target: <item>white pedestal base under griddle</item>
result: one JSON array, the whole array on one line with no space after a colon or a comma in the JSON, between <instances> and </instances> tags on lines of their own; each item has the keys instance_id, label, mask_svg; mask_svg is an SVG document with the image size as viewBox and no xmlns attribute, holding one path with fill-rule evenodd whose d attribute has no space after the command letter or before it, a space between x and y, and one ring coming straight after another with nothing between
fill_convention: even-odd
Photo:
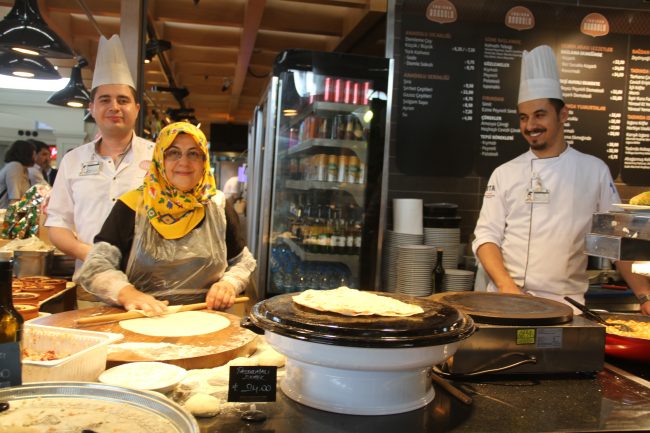
<instances>
[{"instance_id":1,"label":"white pedestal base under griddle","mask_svg":"<svg viewBox=\"0 0 650 433\"><path fill-rule=\"evenodd\" d=\"M431 366L443 361L455 352L458 343L412 348L366 348L326 345L289 338L267 331L266 339L275 350L287 356L286 375L281 385L282 391L290 398L305 405L330 412L359 415L386 415L406 412L420 408L432 401L435 395L430 376Z\"/></svg>"}]
</instances>

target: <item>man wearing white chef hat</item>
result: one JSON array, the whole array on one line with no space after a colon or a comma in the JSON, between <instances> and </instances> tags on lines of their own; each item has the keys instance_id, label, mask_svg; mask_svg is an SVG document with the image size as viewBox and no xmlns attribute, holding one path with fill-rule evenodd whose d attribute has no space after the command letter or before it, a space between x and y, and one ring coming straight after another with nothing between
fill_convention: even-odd
<instances>
[{"instance_id":1,"label":"man wearing white chef hat","mask_svg":"<svg viewBox=\"0 0 650 433\"><path fill-rule=\"evenodd\" d=\"M147 171L151 160L154 144L135 135L134 128L140 107L136 100L135 85L130 73L119 36L114 35L109 39L100 37L92 84L89 108L99 130L98 138L67 153L61 162L47 210L48 217L46 223L52 243L63 252L77 258L77 269L84 259L116 200L123 194L140 186Z\"/></svg>"},{"instance_id":2,"label":"man wearing white chef hat","mask_svg":"<svg viewBox=\"0 0 650 433\"><path fill-rule=\"evenodd\" d=\"M592 215L596 212L606 212L613 208L612 203L620 203L620 199L606 164L596 157L584 154L568 146L564 138L564 124L568 116L568 110L564 103L554 53L549 46L544 45L523 53L518 103L520 130L530 147L529 151L497 168L488 182L472 246L488 276L487 291L517 294L529 294L564 302L564 297L568 296L582 303L588 286L586 271L585 237L591 225ZM631 273L627 262L618 268L638 295L650 292L647 279ZM643 309L649 314L650 302L644 304Z\"/></svg>"}]
</instances>

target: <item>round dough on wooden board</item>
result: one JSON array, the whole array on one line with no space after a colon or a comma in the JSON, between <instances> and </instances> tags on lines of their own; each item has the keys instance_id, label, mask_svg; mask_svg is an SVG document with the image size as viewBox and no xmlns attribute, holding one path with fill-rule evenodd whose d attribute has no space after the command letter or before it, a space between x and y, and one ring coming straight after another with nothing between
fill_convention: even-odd
<instances>
[{"instance_id":1,"label":"round dough on wooden board","mask_svg":"<svg viewBox=\"0 0 650 433\"><path fill-rule=\"evenodd\" d=\"M180 337L206 334L216 332L226 328L230 325L230 321L221 315L198 311L187 311L173 314L151 317L140 318L120 321L119 324L122 328L135 333L152 336L167 337Z\"/></svg>"}]
</instances>

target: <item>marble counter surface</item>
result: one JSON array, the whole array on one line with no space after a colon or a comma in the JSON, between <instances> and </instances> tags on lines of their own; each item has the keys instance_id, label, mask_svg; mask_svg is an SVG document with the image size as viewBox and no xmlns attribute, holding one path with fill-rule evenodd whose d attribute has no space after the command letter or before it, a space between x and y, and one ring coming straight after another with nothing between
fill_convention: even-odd
<instances>
[{"instance_id":1,"label":"marble counter surface","mask_svg":"<svg viewBox=\"0 0 650 433\"><path fill-rule=\"evenodd\" d=\"M608 364L606 369L595 375L581 376L502 378L455 383L474 399L471 406L466 406L436 386L436 398L424 408L403 414L384 416L355 416L330 413L304 406L289 399L279 389L275 403L259 403L255 406L267 415L266 421L259 423L246 423L240 419L242 410L225 411L218 417L200 420L202 432L233 433L237 432L328 433L384 433L451 432L459 433L482 432L587 432L610 431L650 431L650 383L635 376L630 377L621 370Z\"/></svg>"}]
</instances>

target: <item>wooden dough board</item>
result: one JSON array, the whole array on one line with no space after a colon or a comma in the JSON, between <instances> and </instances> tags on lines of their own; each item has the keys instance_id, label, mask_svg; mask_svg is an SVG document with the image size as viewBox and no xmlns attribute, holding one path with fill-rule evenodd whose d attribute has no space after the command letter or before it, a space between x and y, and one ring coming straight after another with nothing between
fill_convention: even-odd
<instances>
[{"instance_id":1,"label":"wooden dough board","mask_svg":"<svg viewBox=\"0 0 650 433\"><path fill-rule=\"evenodd\" d=\"M122 328L118 322L81 326L76 325L75 320L82 318L102 314L121 313L125 310L109 307L95 307L86 309L68 311L33 320L35 324L123 334L124 338L114 344L129 343L165 343L210 348L205 355L193 357L176 359L166 359L138 356L130 351L109 353L107 363L108 368L127 362L144 361L159 361L177 365L186 369L211 368L222 365L235 358L250 355L256 350L257 342L256 334L239 326L240 318L234 315L221 312L201 310L213 314L218 314L229 319L231 326L216 332L200 335L181 337L167 337L149 336L135 333Z\"/></svg>"}]
</instances>

